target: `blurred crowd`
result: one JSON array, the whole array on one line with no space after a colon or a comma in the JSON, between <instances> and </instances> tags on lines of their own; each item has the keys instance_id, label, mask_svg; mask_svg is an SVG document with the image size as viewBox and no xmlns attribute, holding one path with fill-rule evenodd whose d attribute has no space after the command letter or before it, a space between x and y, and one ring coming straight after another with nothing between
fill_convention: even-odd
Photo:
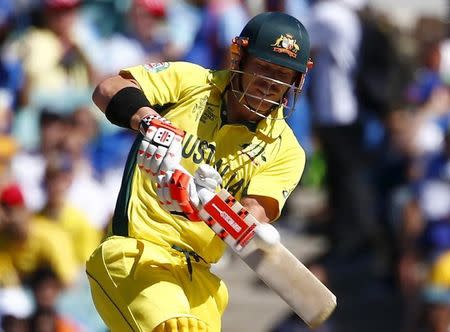
<instances>
[{"instance_id":1,"label":"blurred crowd","mask_svg":"<svg viewBox=\"0 0 450 332\"><path fill-rule=\"evenodd\" d=\"M397 328L386 326L385 331L421 331L450 332L450 44L448 23L433 17L422 17L409 29L401 28L371 7L368 0L6 0L0 1L0 331L106 331L91 302L83 265L106 232L119 189L124 163L135 133L109 125L91 101L92 88L103 79L129 66L166 61L190 61L212 69L228 68L228 46L250 17L262 11L284 11L303 21L310 34L314 67L307 79L305 90L288 122L308 154L307 168L300 185L290 200L279 224L298 232L323 236L329 240L329 251L310 264L326 269L335 262L350 262L359 256L368 261L373 275L388 282L402 300ZM299 326L281 322L276 331L300 331ZM340 331L339 324L324 326L324 331Z\"/></svg>"}]
</instances>

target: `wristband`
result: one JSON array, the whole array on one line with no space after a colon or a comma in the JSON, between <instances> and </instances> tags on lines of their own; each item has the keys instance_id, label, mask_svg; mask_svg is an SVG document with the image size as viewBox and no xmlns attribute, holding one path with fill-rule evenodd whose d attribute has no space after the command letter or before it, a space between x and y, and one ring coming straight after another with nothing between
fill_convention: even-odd
<instances>
[{"instance_id":1,"label":"wristband","mask_svg":"<svg viewBox=\"0 0 450 332\"><path fill-rule=\"evenodd\" d=\"M105 115L108 120L112 123L118 126L131 129L130 122L133 115L142 107L151 107L151 106L148 100L140 89L133 87L125 87L117 92L112 98L109 103L105 111Z\"/></svg>"}]
</instances>

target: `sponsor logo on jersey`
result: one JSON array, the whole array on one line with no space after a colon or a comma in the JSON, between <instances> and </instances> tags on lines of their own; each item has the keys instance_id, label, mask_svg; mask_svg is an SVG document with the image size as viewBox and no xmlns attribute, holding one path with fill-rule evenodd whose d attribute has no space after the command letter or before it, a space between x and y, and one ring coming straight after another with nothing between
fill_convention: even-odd
<instances>
[{"instance_id":1,"label":"sponsor logo on jersey","mask_svg":"<svg viewBox=\"0 0 450 332\"><path fill-rule=\"evenodd\" d=\"M208 98L207 94L199 99L198 100L194 106L191 111L195 118L195 121L198 121L200 117L205 109L207 102Z\"/></svg>"},{"instance_id":2,"label":"sponsor logo on jersey","mask_svg":"<svg viewBox=\"0 0 450 332\"><path fill-rule=\"evenodd\" d=\"M208 121L214 121L218 118L217 117L215 110L220 106L213 105L211 104L207 104L206 108L202 115L201 116L200 120L202 123L206 123Z\"/></svg>"},{"instance_id":3,"label":"sponsor logo on jersey","mask_svg":"<svg viewBox=\"0 0 450 332\"><path fill-rule=\"evenodd\" d=\"M273 46L273 51L279 53L284 53L288 55L293 58L297 58L297 53L300 49L300 48L296 41L291 34L285 33L287 34L282 35L281 34L279 38L277 38L274 44L270 45Z\"/></svg>"},{"instance_id":4,"label":"sponsor logo on jersey","mask_svg":"<svg viewBox=\"0 0 450 332\"><path fill-rule=\"evenodd\" d=\"M171 65L167 62L160 62L158 63L149 63L144 65L144 68L149 72L153 73L157 73L166 69Z\"/></svg>"}]
</instances>

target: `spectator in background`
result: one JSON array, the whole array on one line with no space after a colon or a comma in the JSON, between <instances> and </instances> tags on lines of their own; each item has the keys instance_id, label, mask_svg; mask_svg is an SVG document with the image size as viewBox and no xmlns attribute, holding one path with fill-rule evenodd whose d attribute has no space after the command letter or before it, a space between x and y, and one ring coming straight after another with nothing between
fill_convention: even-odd
<instances>
[{"instance_id":1,"label":"spectator in background","mask_svg":"<svg viewBox=\"0 0 450 332\"><path fill-rule=\"evenodd\" d=\"M450 129L446 135L444 148L432 157L427 158L420 177L413 182L412 198L404 207L404 216L400 241L403 245L399 264L400 280L404 295L409 296L414 295L418 297L423 290L424 300L428 305L427 316L433 332L444 331L445 322L450 322L450 282L448 282L450 265L447 257L450 250ZM413 316L405 317L406 321L405 331L409 331L409 328L417 324ZM429 278L423 279L424 275L421 271L420 266L430 266Z\"/></svg>"},{"instance_id":2,"label":"spectator in background","mask_svg":"<svg viewBox=\"0 0 450 332\"><path fill-rule=\"evenodd\" d=\"M448 85L450 84L450 43L449 32L447 35L440 44L440 50L441 60L439 69L440 75L441 78L443 82Z\"/></svg>"},{"instance_id":3,"label":"spectator in background","mask_svg":"<svg viewBox=\"0 0 450 332\"><path fill-rule=\"evenodd\" d=\"M17 154L12 161L12 167L13 173L21 188L25 188L24 193L27 207L34 211L38 211L43 208L46 199L46 195L42 187L47 159L53 155L61 153L69 127L67 118L59 112L48 108L43 108L39 113L39 125L40 139L38 149L29 151L24 150Z\"/></svg>"},{"instance_id":4,"label":"spectator in background","mask_svg":"<svg viewBox=\"0 0 450 332\"><path fill-rule=\"evenodd\" d=\"M84 266L87 259L95 248L100 243L101 235L100 231L94 228L83 212L69 204L66 197L73 180L73 166L70 161L60 154L49 159L46 168L44 178L44 185L47 195L47 199L43 208L36 216L35 221L36 225L45 224L52 224L62 229L70 239L70 243L73 248L78 266L80 270L84 270Z\"/></svg>"},{"instance_id":5,"label":"spectator in background","mask_svg":"<svg viewBox=\"0 0 450 332\"><path fill-rule=\"evenodd\" d=\"M23 288L0 288L0 331L5 332L29 332L29 324L28 319L32 313L33 307L32 301Z\"/></svg>"},{"instance_id":6,"label":"spectator in background","mask_svg":"<svg viewBox=\"0 0 450 332\"><path fill-rule=\"evenodd\" d=\"M95 67L99 79L115 74L122 68L149 62L158 62L165 58L177 57L173 55L169 55L171 47L171 40L169 36L167 20L167 7L172 7L172 1L162 0L132 0L120 2L120 11L118 10L119 2L90 2L85 4L76 28L82 49Z\"/></svg>"},{"instance_id":7,"label":"spectator in background","mask_svg":"<svg viewBox=\"0 0 450 332\"><path fill-rule=\"evenodd\" d=\"M13 316L8 314L2 317L2 325L1 323L2 332L28 332L29 330L29 323L27 319L22 318Z\"/></svg>"},{"instance_id":8,"label":"spectator in background","mask_svg":"<svg viewBox=\"0 0 450 332\"><path fill-rule=\"evenodd\" d=\"M266 11L282 11L292 15L302 21L308 22L309 16L310 6L311 0L265 0L265 7Z\"/></svg>"},{"instance_id":9,"label":"spectator in background","mask_svg":"<svg viewBox=\"0 0 450 332\"><path fill-rule=\"evenodd\" d=\"M168 31L170 40L171 41L167 49L167 59L176 60L182 59L192 47L195 38L201 24L202 2L201 0L172 0L167 8Z\"/></svg>"},{"instance_id":10,"label":"spectator in background","mask_svg":"<svg viewBox=\"0 0 450 332\"><path fill-rule=\"evenodd\" d=\"M12 166L13 174L22 188L26 188L24 193L27 206L34 212L41 211L44 207L47 198L43 185L45 170L49 158L63 154L68 154L72 160L74 169L74 178L68 194L67 200L79 209L81 209L95 228L102 229L108 221L109 215L115 203L115 197L112 190L118 191L119 185L116 175L105 179L104 172L115 168L114 162L118 163L126 158L124 151L117 147L131 145L131 138L127 139L127 132L110 135L102 135L97 139L97 124L90 110L82 107L76 110L70 115L63 115L59 112L48 108L43 109L40 113L40 141L39 146L36 150L22 151L13 158ZM99 180L104 179L108 184L108 195L106 195L102 184ZM103 164L103 160L109 160L108 166ZM98 159L106 154L109 158ZM121 164L119 174L124 169ZM30 169L29 165L34 165Z\"/></svg>"},{"instance_id":11,"label":"spectator in background","mask_svg":"<svg viewBox=\"0 0 450 332\"><path fill-rule=\"evenodd\" d=\"M0 135L0 190L14 180L11 169L11 160L18 150L18 146L15 140L10 136L4 135Z\"/></svg>"},{"instance_id":12,"label":"spectator in background","mask_svg":"<svg viewBox=\"0 0 450 332\"><path fill-rule=\"evenodd\" d=\"M64 286L68 286L74 281L76 274L76 268L75 259L71 242L66 233L56 226L48 223L36 224L25 205L22 193L17 185L12 184L0 190L0 213L1 217L0 228L0 286L4 287L17 286L23 282L27 282L30 276L42 266L50 266L57 274Z\"/></svg>"},{"instance_id":13,"label":"spectator in background","mask_svg":"<svg viewBox=\"0 0 450 332\"><path fill-rule=\"evenodd\" d=\"M444 86L440 73L441 55L441 43L437 40L432 42L426 42L419 46L420 50L419 65L416 71L414 81L411 83L406 92L406 99L411 105L420 106L429 100L436 91L438 89Z\"/></svg>"},{"instance_id":14,"label":"spectator in background","mask_svg":"<svg viewBox=\"0 0 450 332\"><path fill-rule=\"evenodd\" d=\"M35 310L30 320L31 331L42 332L74 332L81 331L81 328L69 319L61 315L57 311L57 301L63 290L61 283L55 272L48 268L44 268L35 272L30 283L35 302Z\"/></svg>"},{"instance_id":15,"label":"spectator in background","mask_svg":"<svg viewBox=\"0 0 450 332\"><path fill-rule=\"evenodd\" d=\"M25 31L23 35L9 46L10 52L21 61L25 74L24 98L23 105L48 102L57 103L68 107L74 99L86 93L90 88L93 77L92 69L85 56L78 46L73 31L73 27L78 14L78 7L81 0L43 0L42 11L42 27L31 27ZM60 103L62 97L65 104Z\"/></svg>"},{"instance_id":16,"label":"spectator in background","mask_svg":"<svg viewBox=\"0 0 450 332\"><path fill-rule=\"evenodd\" d=\"M167 14L166 1L162 0L133 0L127 15L127 22L129 26L128 37L137 43L138 51L141 55L141 59L140 63L146 63L159 62L167 58L165 52L169 42L166 14Z\"/></svg>"},{"instance_id":17,"label":"spectator in background","mask_svg":"<svg viewBox=\"0 0 450 332\"><path fill-rule=\"evenodd\" d=\"M424 299L427 307L426 316L427 327L433 332L447 332L450 326L450 250L447 250L436 258L431 267L425 285Z\"/></svg>"},{"instance_id":18,"label":"spectator in background","mask_svg":"<svg viewBox=\"0 0 450 332\"><path fill-rule=\"evenodd\" d=\"M191 3L200 9L201 24L197 32L191 49L183 58L184 61L195 63L207 68L216 69L220 69L227 68L229 61L229 45L232 39L237 36L244 26L248 18L248 14L242 2L238 0L213 0L209 1L203 0L191 0Z\"/></svg>"},{"instance_id":19,"label":"spectator in background","mask_svg":"<svg viewBox=\"0 0 450 332\"><path fill-rule=\"evenodd\" d=\"M67 202L71 204L85 214L92 226L99 230L104 229L114 208L114 204L110 200L115 198L112 191L106 192L101 181L102 179L98 165L94 165L94 159L96 147L98 131L98 126L93 111L85 107L76 109L69 119L68 128L68 133L63 143L63 150L71 161L73 172L73 178L67 194ZM116 192L118 193L120 185L117 185ZM113 159L120 159L118 156Z\"/></svg>"},{"instance_id":20,"label":"spectator in background","mask_svg":"<svg viewBox=\"0 0 450 332\"><path fill-rule=\"evenodd\" d=\"M3 46L10 36L14 27L13 19L14 9L12 0L1 0L0 3L0 133L8 132L10 129L13 111L15 110L20 98L20 92L23 87L23 72L22 67L19 61L6 52Z\"/></svg>"},{"instance_id":21,"label":"spectator in background","mask_svg":"<svg viewBox=\"0 0 450 332\"><path fill-rule=\"evenodd\" d=\"M365 4L365 0L325 0L315 2L311 10L311 18L309 27L312 53L316 60L310 86L310 99L315 127L327 164L328 189L330 193L329 202L331 209L330 223L332 241L334 246L330 251L338 256L348 257L367 247L379 246L381 238L374 203L373 191L367 177L362 143L363 133L359 121L360 117L353 76L355 72L362 33L358 12Z\"/></svg>"}]
</instances>

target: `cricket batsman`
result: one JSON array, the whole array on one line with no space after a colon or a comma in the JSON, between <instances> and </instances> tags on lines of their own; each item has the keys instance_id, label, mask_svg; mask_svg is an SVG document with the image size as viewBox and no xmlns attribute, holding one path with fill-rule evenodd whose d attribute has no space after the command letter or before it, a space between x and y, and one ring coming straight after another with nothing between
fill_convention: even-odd
<instances>
[{"instance_id":1,"label":"cricket batsman","mask_svg":"<svg viewBox=\"0 0 450 332\"><path fill-rule=\"evenodd\" d=\"M259 221L270 223L278 218L286 200L299 181L305 165L305 154L284 119L293 108L311 63L309 56L309 37L303 25L296 19L286 14L274 12L259 14L250 20L231 45L231 68L215 72L187 62L170 62L147 64L122 70L118 75L106 79L97 86L92 99L111 123L138 132L128 157L109 235L87 261L87 273L95 306L111 332L121 331L220 331L222 315L229 301L225 284L210 271L210 266L219 260L225 249L224 243L199 217L198 210L202 203L197 192L200 188L214 192L219 185L225 188ZM201 187L195 184L193 178L200 179Z\"/></svg>"}]
</instances>

